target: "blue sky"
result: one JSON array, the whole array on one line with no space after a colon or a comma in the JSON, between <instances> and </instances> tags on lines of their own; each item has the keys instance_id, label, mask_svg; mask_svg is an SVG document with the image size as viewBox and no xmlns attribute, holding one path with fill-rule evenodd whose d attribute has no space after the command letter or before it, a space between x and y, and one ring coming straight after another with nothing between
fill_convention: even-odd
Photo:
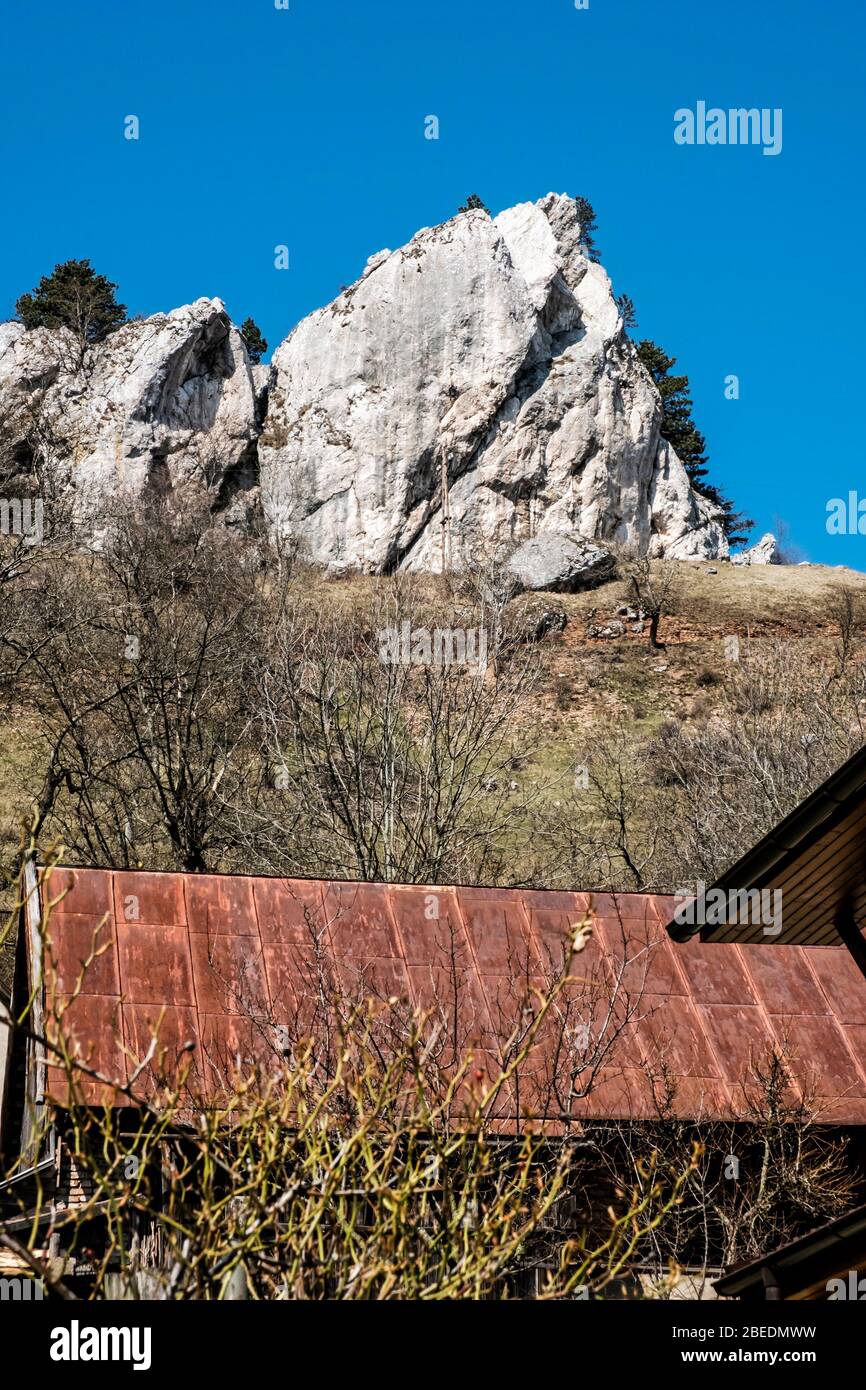
<instances>
[{"instance_id":1,"label":"blue sky","mask_svg":"<svg viewBox=\"0 0 866 1390\"><path fill-rule=\"evenodd\" d=\"M861 412L864 213L862 150L866 111L862 73L866 18L855 0L724 0L591 0L585 11L566 0L294 0L283 11L270 0L153 0L146 3L46 1L7 9L0 139L7 197L0 316L58 260L86 256L117 284L131 313L152 313L206 295L220 295L237 321L252 313L274 347L300 318L357 276L369 254L449 217L472 190L494 211L554 190L586 195L597 208L602 259L617 288L635 299L641 334L655 338L691 377L697 421L708 438L712 476L756 522L755 536L782 523L802 559L866 568L866 537L827 534L826 502L866 486L858 421ZM707 105L783 109L783 148L775 158L752 146L678 146L673 139L675 110ZM424 139L424 119L434 113L441 123L438 142ZM274 270L274 246L289 246L290 270ZM140 139L124 140L124 117L139 117ZM739 376L740 399L725 400L725 377Z\"/></svg>"}]
</instances>

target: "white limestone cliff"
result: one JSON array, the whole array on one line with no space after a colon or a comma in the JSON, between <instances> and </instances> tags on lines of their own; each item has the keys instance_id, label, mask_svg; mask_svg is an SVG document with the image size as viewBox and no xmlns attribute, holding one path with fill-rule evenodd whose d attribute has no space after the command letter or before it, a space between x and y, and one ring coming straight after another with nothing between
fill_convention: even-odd
<instances>
[{"instance_id":1,"label":"white limestone cliff","mask_svg":"<svg viewBox=\"0 0 866 1390\"><path fill-rule=\"evenodd\" d=\"M119 494L140 495L149 488L165 491L185 482L200 483L225 501L237 489L255 485L256 389L246 351L220 300L200 299L191 305L127 323L83 354L67 330L26 329L17 322L0 323L0 432L6 457L18 449L22 465L38 450L41 464L74 491L80 517Z\"/></svg>"},{"instance_id":2,"label":"white limestone cliff","mask_svg":"<svg viewBox=\"0 0 866 1390\"><path fill-rule=\"evenodd\" d=\"M541 535L621 545L656 556L711 559L728 555L719 510L694 490L673 448L660 438L661 399L627 335L604 268L587 257L574 199L554 194L491 216L479 209L418 233L405 247L371 256L360 279L330 304L305 318L276 351L272 367L251 367L243 342L218 298L125 324L81 356L66 330L27 330L16 322L0 324L0 418L5 478L34 459L75 496L79 516L119 494L171 490L195 482L209 491L215 511L243 525L260 504L273 533L290 537L316 563L368 571L460 569Z\"/></svg>"},{"instance_id":3,"label":"white limestone cliff","mask_svg":"<svg viewBox=\"0 0 866 1390\"><path fill-rule=\"evenodd\" d=\"M728 554L718 510L694 490L674 450L659 438L660 398L628 338L605 271L585 255L574 199L554 194L490 217L482 210L463 213L442 226L420 231L406 247L371 258L359 282L301 322L274 355L274 381L259 451L263 506L274 529L297 538L315 561L368 570L440 570L445 556L454 569L470 565L477 557L547 532L612 542L672 558L716 558Z\"/></svg>"}]
</instances>

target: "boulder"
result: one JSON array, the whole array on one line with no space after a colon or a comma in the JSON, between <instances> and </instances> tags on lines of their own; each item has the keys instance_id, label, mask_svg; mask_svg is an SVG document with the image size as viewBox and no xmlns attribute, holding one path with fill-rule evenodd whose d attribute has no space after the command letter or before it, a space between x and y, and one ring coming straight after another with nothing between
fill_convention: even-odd
<instances>
[{"instance_id":1,"label":"boulder","mask_svg":"<svg viewBox=\"0 0 866 1390\"><path fill-rule=\"evenodd\" d=\"M613 555L604 547L579 537L570 537L553 533L539 535L522 543L509 558L505 571L517 590L572 592L593 587L613 577L617 566Z\"/></svg>"},{"instance_id":2,"label":"boulder","mask_svg":"<svg viewBox=\"0 0 866 1390\"><path fill-rule=\"evenodd\" d=\"M591 624L588 628L587 633L588 637L592 638L609 639L623 636L626 628L620 619L615 619L606 624L600 625Z\"/></svg>"},{"instance_id":3,"label":"boulder","mask_svg":"<svg viewBox=\"0 0 866 1390\"><path fill-rule=\"evenodd\" d=\"M523 604L513 612L510 606L507 612L506 636L509 641L516 643L536 643L563 632L568 623L568 617L561 605L535 596Z\"/></svg>"}]
</instances>

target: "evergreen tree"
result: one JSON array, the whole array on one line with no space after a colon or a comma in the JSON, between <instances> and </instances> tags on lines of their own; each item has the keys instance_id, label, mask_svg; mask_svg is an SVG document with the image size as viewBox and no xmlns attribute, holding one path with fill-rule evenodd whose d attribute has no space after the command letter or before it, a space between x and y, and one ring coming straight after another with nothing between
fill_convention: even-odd
<instances>
[{"instance_id":1,"label":"evergreen tree","mask_svg":"<svg viewBox=\"0 0 866 1390\"><path fill-rule=\"evenodd\" d=\"M476 193L471 193L467 199L465 204L458 209L459 213L463 213L474 210L483 210L489 214L489 210L481 199Z\"/></svg>"},{"instance_id":2,"label":"evergreen tree","mask_svg":"<svg viewBox=\"0 0 866 1390\"><path fill-rule=\"evenodd\" d=\"M581 237L589 257L594 262L600 262L601 253L595 242L593 233L597 230L597 220L595 211L589 200L578 196L575 200L578 220L581 228Z\"/></svg>"},{"instance_id":3,"label":"evergreen tree","mask_svg":"<svg viewBox=\"0 0 866 1390\"><path fill-rule=\"evenodd\" d=\"M16 305L17 316L28 330L39 327L56 328L65 327L75 335L82 353L87 345L100 341L126 320L126 307L118 303L115 297L116 285L94 271L88 259L69 261L56 265L51 275L43 276L34 291L20 295Z\"/></svg>"},{"instance_id":4,"label":"evergreen tree","mask_svg":"<svg viewBox=\"0 0 866 1390\"><path fill-rule=\"evenodd\" d=\"M650 374L661 396L663 411L660 433L674 448L696 490L722 510L722 524L729 544L743 544L754 522L736 512L733 504L716 486L705 481L708 474L705 438L698 429L692 417L693 404L689 391L688 376L670 374L677 361L650 340L642 340L637 346L638 356Z\"/></svg>"},{"instance_id":5,"label":"evergreen tree","mask_svg":"<svg viewBox=\"0 0 866 1390\"><path fill-rule=\"evenodd\" d=\"M616 298L616 304L623 319L625 328L628 329L633 329L637 327L636 309L633 301L629 295L622 294Z\"/></svg>"},{"instance_id":6,"label":"evergreen tree","mask_svg":"<svg viewBox=\"0 0 866 1390\"><path fill-rule=\"evenodd\" d=\"M245 344L250 361L255 364L260 363L262 356L268 351L268 343L258 326L252 318L248 316L241 325L240 332Z\"/></svg>"}]
</instances>

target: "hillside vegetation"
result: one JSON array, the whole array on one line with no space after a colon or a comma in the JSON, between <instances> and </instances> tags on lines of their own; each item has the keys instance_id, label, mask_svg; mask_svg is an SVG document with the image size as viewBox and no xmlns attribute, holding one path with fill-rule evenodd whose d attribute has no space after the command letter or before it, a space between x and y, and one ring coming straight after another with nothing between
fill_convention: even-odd
<instances>
[{"instance_id":1,"label":"hillside vegetation","mask_svg":"<svg viewBox=\"0 0 866 1390\"><path fill-rule=\"evenodd\" d=\"M61 541L6 556L6 580L0 587L0 650L6 727L0 760L4 864L11 874L21 818L35 807L42 842L62 842L68 859L82 863L379 879L672 890L729 863L863 742L866 575L815 566L738 568L725 563L660 562L644 569L636 589L623 562L617 579L580 595L526 594L507 602L498 575L332 579L257 540L211 528L193 507L115 515L98 554ZM487 632L488 668L383 663L381 632L410 627ZM656 646L639 606L648 585L659 600Z\"/></svg>"}]
</instances>

